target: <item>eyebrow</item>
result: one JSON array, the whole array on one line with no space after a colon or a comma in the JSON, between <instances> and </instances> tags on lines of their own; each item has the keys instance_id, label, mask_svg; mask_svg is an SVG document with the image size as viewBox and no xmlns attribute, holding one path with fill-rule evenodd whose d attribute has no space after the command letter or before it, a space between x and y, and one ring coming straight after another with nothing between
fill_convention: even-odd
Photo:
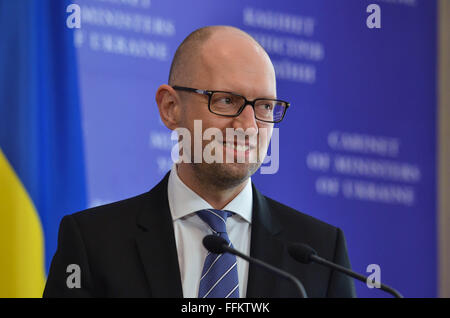
<instances>
[{"instance_id":1,"label":"eyebrow","mask_svg":"<svg viewBox=\"0 0 450 318\"><path fill-rule=\"evenodd\" d=\"M220 91L232 93L238 95L243 96L249 100L248 95L243 94L235 91L234 90L225 88L226 89L214 90L216 91ZM272 96L265 95L261 96L252 99L277 99L277 97L276 95L271 97ZM212 88L211 90L213 90Z\"/></svg>"}]
</instances>

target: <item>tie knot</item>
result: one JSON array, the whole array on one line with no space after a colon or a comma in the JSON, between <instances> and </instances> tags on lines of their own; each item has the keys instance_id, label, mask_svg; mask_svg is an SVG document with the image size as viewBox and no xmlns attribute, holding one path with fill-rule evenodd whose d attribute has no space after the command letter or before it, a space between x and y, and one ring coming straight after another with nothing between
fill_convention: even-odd
<instances>
[{"instance_id":1,"label":"tie knot","mask_svg":"<svg viewBox=\"0 0 450 318\"><path fill-rule=\"evenodd\" d=\"M206 223L210 226L213 231L219 233L226 233L226 221L228 217L232 215L232 212L228 211L212 209L204 209L206 210L201 210L195 213Z\"/></svg>"}]
</instances>

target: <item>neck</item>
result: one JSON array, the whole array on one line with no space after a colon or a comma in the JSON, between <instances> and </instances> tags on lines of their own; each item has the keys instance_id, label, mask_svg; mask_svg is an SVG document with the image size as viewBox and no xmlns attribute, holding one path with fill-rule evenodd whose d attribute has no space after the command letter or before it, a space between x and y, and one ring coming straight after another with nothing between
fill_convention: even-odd
<instances>
[{"instance_id":1,"label":"neck","mask_svg":"<svg viewBox=\"0 0 450 318\"><path fill-rule=\"evenodd\" d=\"M178 164L176 167L178 176L182 182L203 199L207 202L215 209L221 210L241 192L248 182L248 178L236 185L225 187L218 185L218 183L201 176L197 173L187 164Z\"/></svg>"}]
</instances>

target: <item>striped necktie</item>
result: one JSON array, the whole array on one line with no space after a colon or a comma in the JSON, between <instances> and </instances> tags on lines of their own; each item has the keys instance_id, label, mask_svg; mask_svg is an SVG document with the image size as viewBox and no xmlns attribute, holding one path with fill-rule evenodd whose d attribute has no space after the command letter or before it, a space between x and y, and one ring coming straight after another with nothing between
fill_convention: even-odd
<instances>
[{"instance_id":1,"label":"striped necktie","mask_svg":"<svg viewBox=\"0 0 450 318\"><path fill-rule=\"evenodd\" d=\"M201 298L239 298L239 289L236 256L227 253L221 254L208 253L206 257L200 281L198 297ZM228 217L232 215L232 212L212 209L207 209L198 211L197 214L203 221L209 225L213 232L226 240L231 248L233 247L229 239L226 229L226 221Z\"/></svg>"}]
</instances>

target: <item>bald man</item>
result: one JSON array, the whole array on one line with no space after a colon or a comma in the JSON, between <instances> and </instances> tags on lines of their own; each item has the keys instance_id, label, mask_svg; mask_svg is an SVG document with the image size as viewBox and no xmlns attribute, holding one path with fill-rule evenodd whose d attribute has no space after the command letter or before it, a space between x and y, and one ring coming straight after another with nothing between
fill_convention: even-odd
<instances>
[{"instance_id":1,"label":"bald man","mask_svg":"<svg viewBox=\"0 0 450 318\"><path fill-rule=\"evenodd\" d=\"M265 50L248 34L236 28L225 26L214 26L199 29L190 34L177 49L171 67L168 85L161 85L156 92L156 101L162 121L169 129L192 134L191 142L180 147L180 159L160 183L147 193L122 201L84 211L64 217L61 223L57 251L53 259L43 297L284 297L300 297L295 285L229 254L218 255L207 252L202 244L203 237L209 234L220 235L232 247L293 274L302 282L309 297L355 297L353 281L341 274L313 264L303 265L296 262L286 253L287 242L304 242L314 247L321 256L344 266L350 267L344 235L341 230L297 211L262 195L251 182L251 175L257 171L266 153L275 122L281 122L290 104L277 98L274 68ZM201 132L214 131L216 138L195 144L195 124L201 123ZM205 150L212 145L214 161L204 159ZM198 148L203 156L198 160L195 153ZM237 133L230 137L228 131Z\"/></svg>"}]
</instances>

